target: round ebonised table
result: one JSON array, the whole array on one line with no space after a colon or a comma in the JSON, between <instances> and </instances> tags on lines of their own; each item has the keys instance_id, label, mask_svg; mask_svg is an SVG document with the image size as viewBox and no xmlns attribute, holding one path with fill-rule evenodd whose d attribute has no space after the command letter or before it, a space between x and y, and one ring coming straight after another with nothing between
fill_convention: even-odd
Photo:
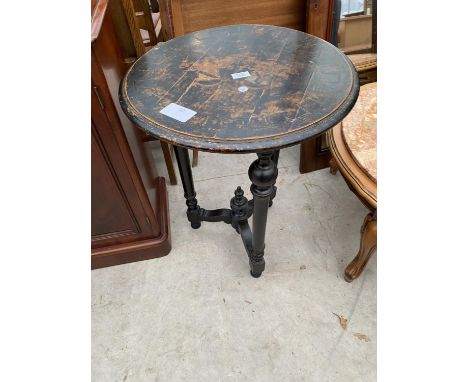
<instances>
[{"instance_id":1,"label":"round ebonised table","mask_svg":"<svg viewBox=\"0 0 468 382\"><path fill-rule=\"evenodd\" d=\"M174 145L187 206L187 216L193 229L199 228L202 221L213 222L222 221L232 226L241 236L248 255L251 275L258 278L265 269L264 253L267 212L276 194L277 163L280 149L316 137L341 121L352 108L359 94L359 80L354 66L345 55L332 45L309 34L286 28L262 25L237 25L204 30L179 37L157 46L138 59L123 78L120 89L120 103L127 116L145 132ZM248 171L253 199L248 201L240 187L235 190L229 209L208 210L199 207L195 192L187 148L220 153L257 153L258 159L253 162ZM169 104L176 104L197 113L192 116L177 115L169 116L162 113ZM253 215L252 231L247 220Z\"/></svg>"}]
</instances>

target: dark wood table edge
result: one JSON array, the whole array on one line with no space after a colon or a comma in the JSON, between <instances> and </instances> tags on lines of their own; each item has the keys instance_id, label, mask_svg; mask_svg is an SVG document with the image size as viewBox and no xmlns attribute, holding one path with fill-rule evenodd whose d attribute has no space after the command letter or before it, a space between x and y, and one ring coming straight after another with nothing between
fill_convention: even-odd
<instances>
[{"instance_id":1,"label":"dark wood table edge","mask_svg":"<svg viewBox=\"0 0 468 382\"><path fill-rule=\"evenodd\" d=\"M346 98L341 105L328 115L319 121L303 127L302 129L290 135L286 134L280 136L276 138L267 138L252 140L247 142L243 141L240 148L240 141L224 141L220 140L212 141L208 139L190 138L183 134L170 132L157 124L142 118L137 115L138 112L128 103L124 95L124 89L127 78L134 65L153 49L158 49L158 45L147 52L134 62L122 79L119 88L119 101L123 111L131 121L146 133L154 137L170 144L190 149L194 149L207 152L226 153L253 153L273 151L296 145L310 139L316 138L341 121L353 108L357 100L360 91L359 76L354 66L348 57L327 41L319 39L324 43L338 50L347 63L353 76L353 81L348 94ZM179 36L172 40L185 37L198 32L192 32L186 35ZM239 26L244 25L251 25L264 26L260 24L239 24ZM227 28L225 27L208 28L211 30ZM301 31L293 30L296 32L310 35ZM266 142L262 147L259 142ZM277 28L289 29L290 28L278 27Z\"/></svg>"}]
</instances>

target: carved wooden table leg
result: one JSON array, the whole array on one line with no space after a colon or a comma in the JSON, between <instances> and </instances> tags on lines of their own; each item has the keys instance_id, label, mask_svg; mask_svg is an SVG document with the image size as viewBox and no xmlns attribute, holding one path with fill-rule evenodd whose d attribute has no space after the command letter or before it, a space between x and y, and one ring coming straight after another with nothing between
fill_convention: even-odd
<instances>
[{"instance_id":1,"label":"carved wooden table leg","mask_svg":"<svg viewBox=\"0 0 468 382\"><path fill-rule=\"evenodd\" d=\"M200 208L197 201L193 181L192 173L190 165L190 161L188 151L187 149L181 147L175 146L174 148L184 191L184 195L188 209L187 210L187 216L192 228L196 229L200 227L201 223L199 218L199 214Z\"/></svg>"},{"instance_id":2,"label":"carved wooden table leg","mask_svg":"<svg viewBox=\"0 0 468 382\"><path fill-rule=\"evenodd\" d=\"M249 177L252 182L251 189L254 198L250 201L245 197L242 188L238 186L231 201L229 210L225 208L213 210L204 209L199 206L196 197L188 150L181 147L174 147L187 205L187 216L193 229L200 228L202 221L215 222L223 222L230 225L240 234L249 258L250 272L253 277L260 277L265 268L264 253L267 216L271 198L275 196L275 184L278 173L277 166L279 150L263 153L258 153L258 159L253 162L249 169ZM253 215L253 226L251 230L247 219Z\"/></svg>"},{"instance_id":3,"label":"carved wooden table leg","mask_svg":"<svg viewBox=\"0 0 468 382\"><path fill-rule=\"evenodd\" d=\"M350 282L357 278L362 272L370 258L377 248L377 210L373 213L369 213L365 218L361 230L361 239L359 252L356 256L346 268L344 273L344 277L346 281Z\"/></svg>"},{"instance_id":4,"label":"carved wooden table leg","mask_svg":"<svg viewBox=\"0 0 468 382\"><path fill-rule=\"evenodd\" d=\"M275 183L278 173L277 167L274 161L272 160L273 152L267 153L258 153L258 159L252 163L249 169L249 177L252 182L251 189L254 202L253 218L252 237L252 250L249 256L252 277L259 277L265 268L264 253L267 216L270 199L273 193Z\"/></svg>"},{"instance_id":5,"label":"carved wooden table leg","mask_svg":"<svg viewBox=\"0 0 468 382\"><path fill-rule=\"evenodd\" d=\"M272 156L272 160L275 164L276 169L277 168L279 159L280 150L275 150ZM274 184L273 187L273 191L271 197L270 195L270 199L269 206L271 207L273 203L273 199L276 197L277 189L277 188Z\"/></svg>"}]
</instances>

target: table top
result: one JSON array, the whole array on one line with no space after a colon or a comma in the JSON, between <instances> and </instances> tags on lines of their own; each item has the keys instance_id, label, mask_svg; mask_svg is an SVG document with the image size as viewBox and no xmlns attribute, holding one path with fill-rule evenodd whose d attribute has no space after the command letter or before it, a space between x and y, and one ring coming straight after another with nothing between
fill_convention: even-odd
<instances>
[{"instance_id":1,"label":"table top","mask_svg":"<svg viewBox=\"0 0 468 382\"><path fill-rule=\"evenodd\" d=\"M377 83L375 82L363 86L357 101L353 109L342 122L342 134L347 147L358 165L362 168L373 181L377 182Z\"/></svg>"},{"instance_id":2,"label":"table top","mask_svg":"<svg viewBox=\"0 0 468 382\"><path fill-rule=\"evenodd\" d=\"M137 60L122 80L120 91L121 106L129 118L146 133L175 145L207 151L222 152L255 152L273 150L296 144L319 135L342 120L352 108L359 94L359 82L357 72L348 58L334 46L314 36L291 29L273 26L248 24L209 29L182 36L158 45ZM197 113L184 116L174 115L178 120L160 112L172 103Z\"/></svg>"}]
</instances>

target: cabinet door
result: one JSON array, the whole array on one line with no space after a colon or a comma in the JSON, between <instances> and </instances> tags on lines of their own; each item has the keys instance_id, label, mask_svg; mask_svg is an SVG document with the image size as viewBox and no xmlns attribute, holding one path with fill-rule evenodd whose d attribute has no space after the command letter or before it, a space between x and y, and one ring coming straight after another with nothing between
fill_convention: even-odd
<instances>
[{"instance_id":1,"label":"cabinet door","mask_svg":"<svg viewBox=\"0 0 468 382\"><path fill-rule=\"evenodd\" d=\"M92 180L91 184L92 190L92 221L91 225L92 235L92 248L96 248L111 245L126 243L156 236L160 234L159 226L154 223L154 219L149 218L142 203L137 189L130 174L132 162L127 158L125 158L105 113L102 106L102 101L98 98L96 87L92 93Z\"/></svg>"}]
</instances>

